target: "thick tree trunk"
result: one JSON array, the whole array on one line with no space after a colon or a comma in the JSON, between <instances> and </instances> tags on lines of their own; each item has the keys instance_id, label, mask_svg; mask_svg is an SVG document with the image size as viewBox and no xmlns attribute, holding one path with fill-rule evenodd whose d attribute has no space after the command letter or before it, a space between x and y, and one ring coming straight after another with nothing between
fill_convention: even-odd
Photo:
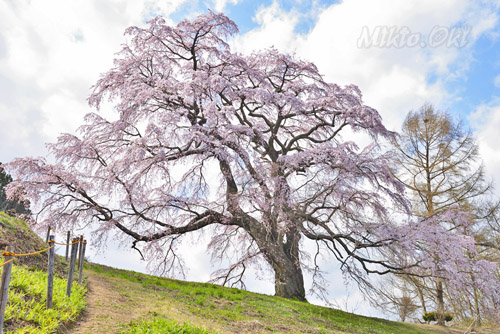
<instances>
[{"instance_id":1,"label":"thick tree trunk","mask_svg":"<svg viewBox=\"0 0 500 334\"><path fill-rule=\"evenodd\" d=\"M296 266L292 263L288 263L288 261L283 261L281 265L273 265L275 273L275 295L286 298L299 300L302 301L306 301L305 294L303 276L301 268Z\"/></svg>"},{"instance_id":2,"label":"thick tree trunk","mask_svg":"<svg viewBox=\"0 0 500 334\"><path fill-rule=\"evenodd\" d=\"M303 275L300 264L299 257L299 246L300 234L296 231L289 231L285 234L280 234L276 233L263 236L261 234L259 238L254 238L268 263L271 265L275 273L275 295L286 298L302 301L306 301L305 294Z\"/></svg>"}]
</instances>

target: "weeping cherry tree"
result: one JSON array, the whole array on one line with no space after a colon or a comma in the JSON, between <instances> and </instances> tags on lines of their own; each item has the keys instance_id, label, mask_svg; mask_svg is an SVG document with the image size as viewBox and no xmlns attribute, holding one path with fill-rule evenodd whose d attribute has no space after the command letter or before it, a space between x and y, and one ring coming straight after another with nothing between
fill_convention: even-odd
<instances>
[{"instance_id":1,"label":"weeping cherry tree","mask_svg":"<svg viewBox=\"0 0 500 334\"><path fill-rule=\"evenodd\" d=\"M394 254L414 252L423 253L426 247L415 247L415 242L434 244L447 236L437 237L431 224L412 225L412 219L396 221L389 216L392 211L410 213L402 184L391 175L392 154L383 150L381 144L397 135L385 129L378 111L363 104L361 91L354 85L342 87L325 81L314 64L269 48L246 56L231 51L226 39L238 32L236 25L224 15L208 12L191 21L185 20L172 27L159 17L152 20L146 28L131 27L126 30L128 41L117 55L114 65L94 86L88 103L98 110L108 100L114 105L115 119L106 119L98 112L88 114L77 135L63 134L49 148L57 162L51 164L42 158L25 158L12 161L7 166L16 179L7 189L11 197L29 198L36 211L33 216L37 226L55 225L61 227L92 226L96 240L116 231L166 275L182 270L183 260L177 249L188 234L206 230L212 238L208 246L214 259L232 261L229 267L215 273L214 279L226 285L242 283L246 267L253 265L267 267L274 275L276 295L305 301L303 270L311 270L313 279L320 279L319 254L328 254L336 260L344 273L359 282L366 282L367 273L383 274L425 264L425 256L412 256L412 264L393 260ZM370 138L371 144L362 147L351 139L354 132ZM316 252L306 252L305 244L316 245ZM432 269L431 260L422 274ZM455 261L461 251L450 254ZM461 239L453 247L466 243Z\"/></svg>"}]
</instances>

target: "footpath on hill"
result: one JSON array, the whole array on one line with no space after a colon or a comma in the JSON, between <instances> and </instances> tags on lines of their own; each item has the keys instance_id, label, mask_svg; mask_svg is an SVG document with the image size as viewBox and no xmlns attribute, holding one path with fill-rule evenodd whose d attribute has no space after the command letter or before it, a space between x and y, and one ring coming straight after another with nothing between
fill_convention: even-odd
<instances>
[{"instance_id":1,"label":"footpath on hill","mask_svg":"<svg viewBox=\"0 0 500 334\"><path fill-rule=\"evenodd\" d=\"M120 294L119 287L113 286L109 281L93 272L87 272L88 278L88 286L89 292L86 300L87 307L82 316L70 332L75 334L94 333L118 333L122 325L127 323L132 319L140 316L140 309L136 309L137 302L132 300L124 294Z\"/></svg>"},{"instance_id":2,"label":"footpath on hill","mask_svg":"<svg viewBox=\"0 0 500 334\"><path fill-rule=\"evenodd\" d=\"M159 314L167 315L169 318L178 320L178 322L193 322L193 319L182 314L176 310L173 302L163 298L155 291L148 288L144 287L139 283L125 280L120 277L116 277L105 275L87 269L85 272L88 287L87 306L83 313L74 325L67 329L62 331L62 334L119 333L132 321L142 319L146 319Z\"/></svg>"}]
</instances>

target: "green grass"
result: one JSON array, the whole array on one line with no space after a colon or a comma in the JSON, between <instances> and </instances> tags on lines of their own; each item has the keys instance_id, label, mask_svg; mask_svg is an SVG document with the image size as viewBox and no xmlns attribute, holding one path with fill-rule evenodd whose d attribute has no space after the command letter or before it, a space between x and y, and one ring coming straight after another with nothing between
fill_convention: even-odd
<instances>
[{"instance_id":1,"label":"green grass","mask_svg":"<svg viewBox=\"0 0 500 334\"><path fill-rule=\"evenodd\" d=\"M11 281L9 287L8 302L5 314L5 333L25 334L30 333L36 334L55 333L61 325L65 325L76 318L85 306L84 298L86 291L84 287L74 284L72 290L71 298L66 297L66 280L56 277L54 279L53 302L53 309L46 309L47 272L29 270L20 266L14 265L12 269Z\"/></svg>"},{"instance_id":2,"label":"green grass","mask_svg":"<svg viewBox=\"0 0 500 334\"><path fill-rule=\"evenodd\" d=\"M154 333L148 329L169 321L164 318L186 321L215 330L220 330L224 333L314 333L322 334L331 333L376 334L408 334L441 333L441 331L431 326L421 326L356 315L354 314L301 302L203 283L194 283L163 278L97 265L91 265L87 268L102 277L107 277L122 290L134 295L135 300L141 299L141 308L151 310L160 317L150 321L141 320L133 325L134 331L123 333ZM178 331L172 333L199 333ZM147 319L148 315L143 315L142 319Z\"/></svg>"},{"instance_id":3,"label":"green grass","mask_svg":"<svg viewBox=\"0 0 500 334\"><path fill-rule=\"evenodd\" d=\"M179 324L173 320L169 320L164 317L155 316L152 319L136 321L131 321L127 327L120 332L122 334L141 334L145 333L158 334L218 334L214 331L209 331L200 327L194 326L188 323Z\"/></svg>"},{"instance_id":4,"label":"green grass","mask_svg":"<svg viewBox=\"0 0 500 334\"><path fill-rule=\"evenodd\" d=\"M18 228L26 233L33 233L24 221L11 216L2 211L0 211L0 220L3 226L7 228L12 232L16 231Z\"/></svg>"},{"instance_id":5,"label":"green grass","mask_svg":"<svg viewBox=\"0 0 500 334\"><path fill-rule=\"evenodd\" d=\"M29 253L47 248L47 244L35 233L34 233L24 221L10 216L0 210L0 244L12 246L10 250L16 253ZM44 270L47 265L47 253L32 255L33 256L20 257L16 259L16 264L36 269ZM57 255L55 258L55 273L61 276L65 276L67 264L60 259ZM63 240L55 240L60 242Z\"/></svg>"}]
</instances>

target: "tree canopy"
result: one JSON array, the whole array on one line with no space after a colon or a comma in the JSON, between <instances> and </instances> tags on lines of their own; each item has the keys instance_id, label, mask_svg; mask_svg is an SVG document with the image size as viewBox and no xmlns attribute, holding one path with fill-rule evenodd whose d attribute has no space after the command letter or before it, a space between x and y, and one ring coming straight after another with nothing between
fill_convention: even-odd
<instances>
[{"instance_id":1,"label":"tree canopy","mask_svg":"<svg viewBox=\"0 0 500 334\"><path fill-rule=\"evenodd\" d=\"M426 270L434 269L416 243L437 245L455 238L429 223L417 225L406 216L396 221L391 218L391 211L410 212L403 185L390 173L394 155L382 149L381 142L397 136L385 128L378 112L363 103L361 91L354 84L343 87L325 81L314 64L271 49L255 52L248 56L232 53L226 39L238 31L236 25L224 15L210 12L191 20L185 20L172 27L159 17L152 20L147 28L131 27L126 30L128 42L118 54L113 68L103 75L93 88L89 103L99 109L108 98L114 105L117 118L109 121L97 113L88 113L78 135L64 134L49 148L58 161L52 165L43 159L26 158L13 161L9 165L17 179L8 190L13 193L22 186L26 196L38 204L37 223L67 226L92 224L97 240L111 231L119 232L164 273L181 270L182 261L176 247L187 234L206 229L213 235L209 247L214 258L232 260L230 267L216 273L214 279L228 285L241 284L247 266L261 263L274 272L276 295L306 300L302 270L311 270L315 280L319 277L318 254L327 253L337 260L344 273L359 282L366 282L366 273L381 274L417 265L427 265ZM368 135L372 142L364 148L348 138L357 132ZM398 248L404 254L415 252L412 264L393 260ZM317 245L315 253L307 254L303 248L305 239ZM453 240L454 247L473 246L468 239ZM452 209L442 214L449 219L464 219ZM446 261L461 261L460 252L451 252Z\"/></svg>"}]
</instances>

